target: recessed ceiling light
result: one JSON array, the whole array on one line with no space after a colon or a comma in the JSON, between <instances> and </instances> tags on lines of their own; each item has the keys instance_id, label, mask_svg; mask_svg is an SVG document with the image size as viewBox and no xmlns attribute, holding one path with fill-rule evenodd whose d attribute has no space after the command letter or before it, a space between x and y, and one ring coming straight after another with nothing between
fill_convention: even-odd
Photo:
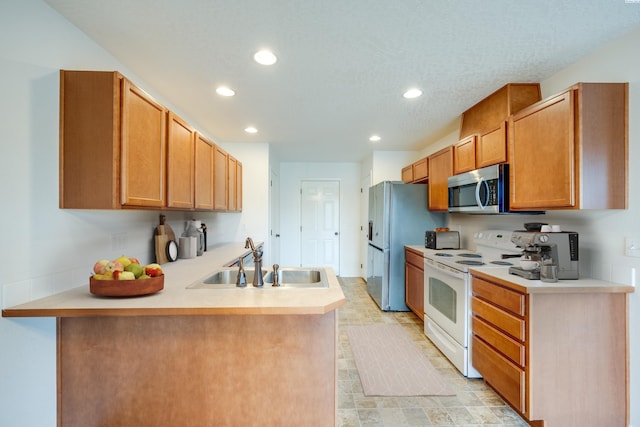
<instances>
[{"instance_id":1,"label":"recessed ceiling light","mask_svg":"<svg viewBox=\"0 0 640 427\"><path fill-rule=\"evenodd\" d=\"M258 131L255 127L251 126L250 126L246 128L245 127L245 132L250 133L257 133Z\"/></svg>"},{"instance_id":2,"label":"recessed ceiling light","mask_svg":"<svg viewBox=\"0 0 640 427\"><path fill-rule=\"evenodd\" d=\"M381 140L381 137L377 135L372 135L369 139L369 141L373 142L377 142Z\"/></svg>"},{"instance_id":3,"label":"recessed ceiling light","mask_svg":"<svg viewBox=\"0 0 640 427\"><path fill-rule=\"evenodd\" d=\"M216 91L219 95L227 97L230 97L235 95L235 91L225 86L221 86L217 88Z\"/></svg>"},{"instance_id":4,"label":"recessed ceiling light","mask_svg":"<svg viewBox=\"0 0 640 427\"><path fill-rule=\"evenodd\" d=\"M408 90L403 94L403 97L409 99L416 98L422 95L422 91L420 89L414 88L412 88Z\"/></svg>"},{"instance_id":5,"label":"recessed ceiling light","mask_svg":"<svg viewBox=\"0 0 640 427\"><path fill-rule=\"evenodd\" d=\"M272 65L277 61L277 57L271 51L267 50L262 50L255 53L254 58L255 61L263 65Z\"/></svg>"}]
</instances>

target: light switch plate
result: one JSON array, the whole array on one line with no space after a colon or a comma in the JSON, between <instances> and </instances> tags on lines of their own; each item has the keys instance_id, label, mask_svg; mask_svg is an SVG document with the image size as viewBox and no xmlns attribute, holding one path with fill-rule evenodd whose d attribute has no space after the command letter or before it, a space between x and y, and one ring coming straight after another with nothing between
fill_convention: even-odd
<instances>
[{"instance_id":1,"label":"light switch plate","mask_svg":"<svg viewBox=\"0 0 640 427\"><path fill-rule=\"evenodd\" d=\"M632 237L625 237L625 256L632 257L640 257L640 238Z\"/></svg>"}]
</instances>

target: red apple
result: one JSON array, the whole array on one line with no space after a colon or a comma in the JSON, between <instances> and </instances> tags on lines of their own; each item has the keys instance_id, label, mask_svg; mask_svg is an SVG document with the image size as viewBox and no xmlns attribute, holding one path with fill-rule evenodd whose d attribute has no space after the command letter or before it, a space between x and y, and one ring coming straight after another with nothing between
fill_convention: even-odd
<instances>
[{"instance_id":1,"label":"red apple","mask_svg":"<svg viewBox=\"0 0 640 427\"><path fill-rule=\"evenodd\" d=\"M151 277L156 277L162 275L163 273L162 269L160 265L156 263L152 263L154 264L150 264L145 267L145 274Z\"/></svg>"}]
</instances>

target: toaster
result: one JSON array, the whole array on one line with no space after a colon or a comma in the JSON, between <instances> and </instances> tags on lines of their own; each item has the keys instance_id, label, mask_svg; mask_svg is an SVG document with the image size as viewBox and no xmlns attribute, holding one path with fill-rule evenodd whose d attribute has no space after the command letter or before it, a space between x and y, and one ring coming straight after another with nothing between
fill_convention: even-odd
<instances>
[{"instance_id":1,"label":"toaster","mask_svg":"<svg viewBox=\"0 0 640 427\"><path fill-rule=\"evenodd\" d=\"M431 249L460 249L460 237L458 231L434 231L428 230L425 234L425 247Z\"/></svg>"}]
</instances>

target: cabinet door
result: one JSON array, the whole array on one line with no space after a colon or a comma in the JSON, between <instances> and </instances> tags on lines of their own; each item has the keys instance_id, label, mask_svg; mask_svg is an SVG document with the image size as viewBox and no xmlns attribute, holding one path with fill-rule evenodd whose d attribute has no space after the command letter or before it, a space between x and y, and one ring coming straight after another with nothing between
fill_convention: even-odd
<instances>
[{"instance_id":1,"label":"cabinet door","mask_svg":"<svg viewBox=\"0 0 640 427\"><path fill-rule=\"evenodd\" d=\"M153 100L141 90L125 79L123 88L122 117L121 176L121 202L122 206L165 207L166 157L166 119L167 113L164 107Z\"/></svg>"},{"instance_id":2,"label":"cabinet door","mask_svg":"<svg viewBox=\"0 0 640 427\"><path fill-rule=\"evenodd\" d=\"M216 145L214 155L214 210L228 210L228 154L221 148Z\"/></svg>"},{"instance_id":3,"label":"cabinet door","mask_svg":"<svg viewBox=\"0 0 640 427\"><path fill-rule=\"evenodd\" d=\"M570 90L546 101L521 111L510 119L509 134L510 190L510 209L570 208L575 206L575 171L574 96L573 91Z\"/></svg>"},{"instance_id":4,"label":"cabinet door","mask_svg":"<svg viewBox=\"0 0 640 427\"><path fill-rule=\"evenodd\" d=\"M232 211L236 211L237 198L236 194L237 186L237 163L236 159L229 155L228 158L228 210Z\"/></svg>"},{"instance_id":5,"label":"cabinet door","mask_svg":"<svg viewBox=\"0 0 640 427\"><path fill-rule=\"evenodd\" d=\"M198 133L196 137L195 158L195 208L202 210L214 210L213 196L214 192L213 188L214 178L214 147L213 143L205 138Z\"/></svg>"},{"instance_id":6,"label":"cabinet door","mask_svg":"<svg viewBox=\"0 0 640 427\"><path fill-rule=\"evenodd\" d=\"M424 182L428 177L428 158L424 158L412 164L413 170L413 182Z\"/></svg>"},{"instance_id":7,"label":"cabinet door","mask_svg":"<svg viewBox=\"0 0 640 427\"><path fill-rule=\"evenodd\" d=\"M242 204L243 189L242 187L243 183L242 174L243 170L241 161L237 161L236 170L236 211L242 211L243 203Z\"/></svg>"},{"instance_id":8,"label":"cabinet door","mask_svg":"<svg viewBox=\"0 0 640 427\"><path fill-rule=\"evenodd\" d=\"M423 257L405 249L405 257L406 261L405 266L405 301L407 305L416 315L422 319L424 319L424 278Z\"/></svg>"},{"instance_id":9,"label":"cabinet door","mask_svg":"<svg viewBox=\"0 0 640 427\"><path fill-rule=\"evenodd\" d=\"M194 177L195 147L195 131L189 124L170 111L169 115L167 148L167 206L171 208L182 208L193 209L195 205Z\"/></svg>"},{"instance_id":10,"label":"cabinet door","mask_svg":"<svg viewBox=\"0 0 640 427\"><path fill-rule=\"evenodd\" d=\"M405 167L404 167L401 172L401 178L404 183L411 183L413 180L413 165L409 165Z\"/></svg>"},{"instance_id":11,"label":"cabinet door","mask_svg":"<svg viewBox=\"0 0 640 427\"><path fill-rule=\"evenodd\" d=\"M474 170L476 167L476 136L474 135L461 141L454 146L454 162L453 175Z\"/></svg>"},{"instance_id":12,"label":"cabinet door","mask_svg":"<svg viewBox=\"0 0 640 427\"><path fill-rule=\"evenodd\" d=\"M429 161L429 176L428 207L430 211L448 211L448 177L452 175L453 169L453 151L452 147L448 147L435 153L428 157Z\"/></svg>"},{"instance_id":13,"label":"cabinet door","mask_svg":"<svg viewBox=\"0 0 640 427\"><path fill-rule=\"evenodd\" d=\"M478 137L476 148L476 167L480 168L496 164L507 162L507 126L505 120L496 127L481 133Z\"/></svg>"}]
</instances>

